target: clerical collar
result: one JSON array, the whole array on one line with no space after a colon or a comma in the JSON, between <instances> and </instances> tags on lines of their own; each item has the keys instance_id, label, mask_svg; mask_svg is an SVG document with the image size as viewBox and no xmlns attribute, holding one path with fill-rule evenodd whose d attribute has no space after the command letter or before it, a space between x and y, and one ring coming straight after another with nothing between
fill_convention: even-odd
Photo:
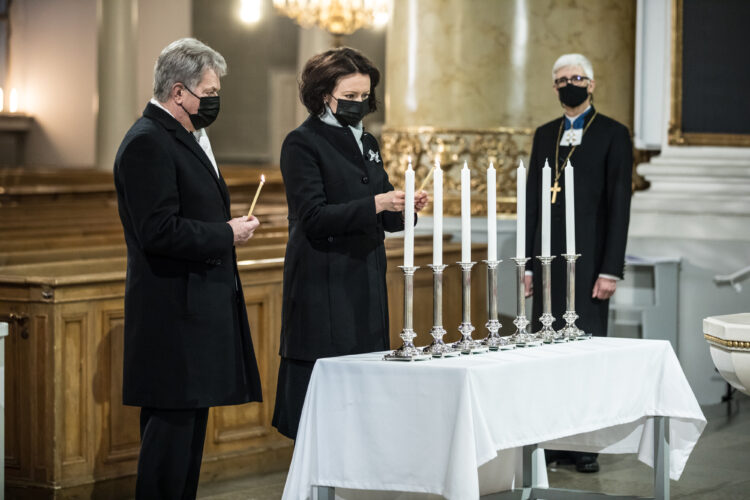
<instances>
[{"instance_id":1,"label":"clerical collar","mask_svg":"<svg viewBox=\"0 0 750 500\"><path fill-rule=\"evenodd\" d=\"M319 118L323 123L334 126L339 127L343 127L336 118L333 113L328 104L325 104L325 112L320 115ZM349 128L352 132L355 138L361 152L364 154L363 149L363 145L361 139L364 131L362 121L361 121L355 126L349 126Z\"/></svg>"},{"instance_id":2,"label":"clerical collar","mask_svg":"<svg viewBox=\"0 0 750 500\"><path fill-rule=\"evenodd\" d=\"M573 129L582 129L584 125L585 119L593 107L590 104L583 112L576 116L572 117L565 115L566 119L564 125L564 130L567 130L571 128L571 124Z\"/></svg>"}]
</instances>

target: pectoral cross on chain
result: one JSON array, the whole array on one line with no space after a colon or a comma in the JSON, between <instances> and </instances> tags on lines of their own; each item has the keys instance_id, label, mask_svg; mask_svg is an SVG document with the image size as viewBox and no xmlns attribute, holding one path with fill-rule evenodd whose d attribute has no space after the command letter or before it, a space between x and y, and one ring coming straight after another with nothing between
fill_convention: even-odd
<instances>
[{"instance_id":1,"label":"pectoral cross on chain","mask_svg":"<svg viewBox=\"0 0 750 500\"><path fill-rule=\"evenodd\" d=\"M554 204L556 203L557 194L561 191L561 188L557 180L555 180L554 186L550 188L550 190L552 194L551 203Z\"/></svg>"}]
</instances>

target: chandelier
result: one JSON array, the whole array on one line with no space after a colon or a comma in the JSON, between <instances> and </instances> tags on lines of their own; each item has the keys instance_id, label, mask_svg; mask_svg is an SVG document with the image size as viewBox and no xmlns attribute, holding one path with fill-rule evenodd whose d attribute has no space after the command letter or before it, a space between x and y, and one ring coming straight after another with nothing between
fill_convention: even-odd
<instances>
[{"instance_id":1,"label":"chandelier","mask_svg":"<svg viewBox=\"0 0 750 500\"><path fill-rule=\"evenodd\" d=\"M316 26L325 30L337 37L350 34L363 27L384 25L388 19L388 0L272 0L276 9L305 28Z\"/></svg>"}]
</instances>

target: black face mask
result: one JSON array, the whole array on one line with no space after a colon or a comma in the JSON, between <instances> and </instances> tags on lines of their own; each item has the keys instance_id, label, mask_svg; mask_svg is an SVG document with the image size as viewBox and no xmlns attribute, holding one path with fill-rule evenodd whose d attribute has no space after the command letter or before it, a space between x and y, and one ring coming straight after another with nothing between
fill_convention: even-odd
<instances>
[{"instance_id":1,"label":"black face mask","mask_svg":"<svg viewBox=\"0 0 750 500\"><path fill-rule=\"evenodd\" d=\"M339 122L340 123L345 126L356 126L369 111L369 104L368 100L362 101L357 101L341 99L337 99L333 96L331 97L337 101L337 109L334 115Z\"/></svg>"},{"instance_id":2,"label":"black face mask","mask_svg":"<svg viewBox=\"0 0 750 500\"><path fill-rule=\"evenodd\" d=\"M186 86L185 87L186 90L199 99L200 102L198 112L195 114L191 114L180 104L183 109L189 116L191 122L196 130L204 128L214 122L218 115L220 110L220 96L213 96L199 97Z\"/></svg>"},{"instance_id":3,"label":"black face mask","mask_svg":"<svg viewBox=\"0 0 750 500\"><path fill-rule=\"evenodd\" d=\"M588 86L584 87L580 87L569 83L564 87L558 89L559 97L560 100L563 105L573 108L578 106L586 100L588 96Z\"/></svg>"}]
</instances>

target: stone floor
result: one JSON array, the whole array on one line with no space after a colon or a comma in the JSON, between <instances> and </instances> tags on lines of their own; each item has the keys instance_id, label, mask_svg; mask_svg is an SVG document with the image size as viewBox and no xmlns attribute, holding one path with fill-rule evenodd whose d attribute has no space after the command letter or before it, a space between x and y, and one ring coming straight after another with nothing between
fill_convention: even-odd
<instances>
[{"instance_id":1,"label":"stone floor","mask_svg":"<svg viewBox=\"0 0 750 500\"><path fill-rule=\"evenodd\" d=\"M727 404L703 407L708 424L690 457L681 479L671 483L671 498L697 500L750 500L750 397L737 393L730 409ZM551 486L571 489L601 491L608 493L647 496L652 494L652 469L638 461L634 455L601 455L600 459L601 471L596 474L581 474L576 472L573 466L550 467L548 471ZM260 476L240 478L213 483L201 484L198 497L203 500L275 500L281 497L286 476L285 472Z\"/></svg>"}]
</instances>

